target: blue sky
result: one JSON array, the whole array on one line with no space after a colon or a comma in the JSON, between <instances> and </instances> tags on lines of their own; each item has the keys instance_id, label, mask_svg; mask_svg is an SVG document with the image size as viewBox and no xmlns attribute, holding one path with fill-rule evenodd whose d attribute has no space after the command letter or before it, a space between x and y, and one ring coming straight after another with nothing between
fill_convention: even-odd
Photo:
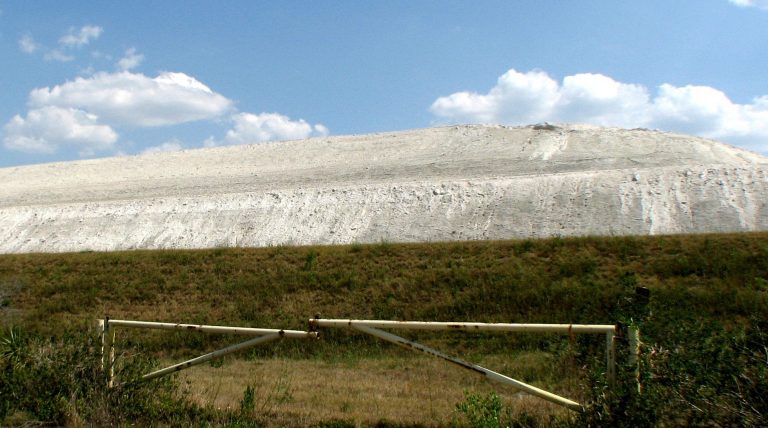
<instances>
[{"instance_id":1,"label":"blue sky","mask_svg":"<svg viewBox=\"0 0 768 428\"><path fill-rule=\"evenodd\" d=\"M47 162L297 138L402 130L454 123L499 123L515 125L542 122L578 122L612 126L653 128L702 135L768 155L768 0L558 1L314 1L270 2L242 1L84 2L0 0L0 167Z\"/></svg>"}]
</instances>

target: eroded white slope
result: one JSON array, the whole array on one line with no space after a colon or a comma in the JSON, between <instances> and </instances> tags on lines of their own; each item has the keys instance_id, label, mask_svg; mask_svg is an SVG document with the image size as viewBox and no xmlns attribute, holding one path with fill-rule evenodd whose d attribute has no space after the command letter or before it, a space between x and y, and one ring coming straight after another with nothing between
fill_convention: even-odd
<instances>
[{"instance_id":1,"label":"eroded white slope","mask_svg":"<svg viewBox=\"0 0 768 428\"><path fill-rule=\"evenodd\" d=\"M768 230L768 164L765 157L707 140L652 131L608 129L580 126L537 129L533 127L460 126L384 134L327 138L302 141L198 150L175 153L0 169L0 252L45 252L147 248L188 248L394 241L431 241L601 234L608 235Z\"/></svg>"}]
</instances>

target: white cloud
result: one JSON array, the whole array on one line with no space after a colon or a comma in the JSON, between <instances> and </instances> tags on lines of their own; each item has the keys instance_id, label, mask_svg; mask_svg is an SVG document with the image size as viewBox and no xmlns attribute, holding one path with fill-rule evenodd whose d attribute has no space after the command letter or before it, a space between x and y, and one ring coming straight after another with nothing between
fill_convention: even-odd
<instances>
[{"instance_id":1,"label":"white cloud","mask_svg":"<svg viewBox=\"0 0 768 428\"><path fill-rule=\"evenodd\" d=\"M329 129L321 124L312 125L301 119L292 121L289 117L276 113L263 113L259 114L245 113L239 113L232 116L233 128L227 132L223 140L219 141L209 137L204 143L207 148L223 144L227 145L256 143L281 140L295 140L328 135Z\"/></svg>"},{"instance_id":2,"label":"white cloud","mask_svg":"<svg viewBox=\"0 0 768 428\"><path fill-rule=\"evenodd\" d=\"M142 155L155 153L174 152L183 150L183 146L181 141L174 138L159 145L147 148L141 152Z\"/></svg>"},{"instance_id":3,"label":"white cloud","mask_svg":"<svg viewBox=\"0 0 768 428\"><path fill-rule=\"evenodd\" d=\"M97 73L89 77L81 77L54 87L38 88L31 91L28 102L30 109L26 117L17 115L4 126L5 136L3 143L6 149L36 153L53 153L62 148L76 148L83 157L99 151L114 150L118 135L112 128L127 127L148 127L172 125L198 120L213 119L232 111L232 102L197 80L183 73L164 73L154 78L125 71L114 73ZM171 140L147 151L165 151L181 149L182 145L179 141Z\"/></svg>"},{"instance_id":4,"label":"white cloud","mask_svg":"<svg viewBox=\"0 0 768 428\"><path fill-rule=\"evenodd\" d=\"M49 61L69 62L74 60L74 56L66 54L59 50L56 49L46 52L44 56L43 55L44 60Z\"/></svg>"},{"instance_id":5,"label":"white cloud","mask_svg":"<svg viewBox=\"0 0 768 428\"><path fill-rule=\"evenodd\" d=\"M540 71L533 71L526 73L519 73L514 70L510 70L499 78L495 87L487 94L483 95L472 92L459 92L436 100L431 107L432 112L439 116L452 120L464 121L467 116L478 122L490 122L497 121L499 116L503 116L507 122L518 122L522 123L536 121L552 109L560 97L557 83L545 73ZM525 109L517 107L525 105Z\"/></svg>"},{"instance_id":6,"label":"white cloud","mask_svg":"<svg viewBox=\"0 0 768 428\"><path fill-rule=\"evenodd\" d=\"M727 130L730 122L737 118L739 107L732 103L724 93L711 87L695 86L676 87L669 84L664 84L659 87L659 93L654 102L655 117L654 123L664 128L672 128L684 131L710 134L716 133L720 130Z\"/></svg>"},{"instance_id":7,"label":"white cloud","mask_svg":"<svg viewBox=\"0 0 768 428\"><path fill-rule=\"evenodd\" d=\"M122 58L118 61L117 66L120 70L125 71L133 69L137 67L143 62L144 58L144 54L138 54L135 48L132 47L127 50Z\"/></svg>"},{"instance_id":8,"label":"white cloud","mask_svg":"<svg viewBox=\"0 0 768 428\"><path fill-rule=\"evenodd\" d=\"M89 76L95 74L96 72L95 68L91 65L88 66L80 69L78 73L82 76Z\"/></svg>"},{"instance_id":9,"label":"white cloud","mask_svg":"<svg viewBox=\"0 0 768 428\"><path fill-rule=\"evenodd\" d=\"M227 115L233 126L220 141L212 137L204 142L205 146L253 143L277 140L301 139L329 135L329 131L323 124L311 124L302 119L295 120L277 113L250 114L236 112L231 101L196 79L183 73L165 72L153 78L126 70L112 73L100 72L50 87L36 88L30 92L28 100L29 110L26 117L17 115L5 125L4 145L7 149L37 153L53 153L60 149L76 148L81 155L90 155L98 151L110 150L114 153L120 151L116 144L118 136L114 129L168 126L194 121L217 119ZM182 150L184 146L180 141L174 139L144 150L140 153ZM123 68L135 67L141 61L141 57L132 47L117 65Z\"/></svg>"},{"instance_id":10,"label":"white cloud","mask_svg":"<svg viewBox=\"0 0 768 428\"><path fill-rule=\"evenodd\" d=\"M144 127L164 126L217 117L229 111L232 107L232 102L195 79L183 73L163 73L154 78L139 74L127 72L107 73L101 72L89 77L81 77L57 86L34 89L29 95L29 105L34 108L49 106L80 109L97 115L101 121L115 126Z\"/></svg>"},{"instance_id":11,"label":"white cloud","mask_svg":"<svg viewBox=\"0 0 768 428\"><path fill-rule=\"evenodd\" d=\"M762 9L768 10L768 0L729 0L729 2L738 6L743 7L756 7Z\"/></svg>"},{"instance_id":12,"label":"white cloud","mask_svg":"<svg viewBox=\"0 0 768 428\"><path fill-rule=\"evenodd\" d=\"M17 115L10 120L4 127L5 136L3 141L5 148L17 151L48 154L54 153L63 146L73 147L77 149L81 156L91 155L98 151L110 150L119 137L109 126L99 124L96 116L77 109L47 106L39 109L30 110L25 118Z\"/></svg>"},{"instance_id":13,"label":"white cloud","mask_svg":"<svg viewBox=\"0 0 768 428\"><path fill-rule=\"evenodd\" d=\"M59 44L64 47L69 48L78 48L86 45L100 36L103 31L103 28L99 26L87 25L82 27L78 30L74 28L70 28L68 33L59 39Z\"/></svg>"},{"instance_id":14,"label":"white cloud","mask_svg":"<svg viewBox=\"0 0 768 428\"><path fill-rule=\"evenodd\" d=\"M309 136L316 137L324 137L329 135L330 134L330 130L325 125L321 124L317 124L313 125L313 131L311 135Z\"/></svg>"},{"instance_id":15,"label":"white cloud","mask_svg":"<svg viewBox=\"0 0 768 428\"><path fill-rule=\"evenodd\" d=\"M209 136L203 143L203 147L209 148L216 147L220 145L219 141L214 138L213 136Z\"/></svg>"},{"instance_id":16,"label":"white cloud","mask_svg":"<svg viewBox=\"0 0 768 428\"><path fill-rule=\"evenodd\" d=\"M59 49L54 49L46 48L35 41L30 34L26 34L20 38L18 43L20 50L26 53L31 54L41 50L45 52L43 56L44 60L49 61L70 62L76 58L70 53L72 48L79 48L88 44L99 37L103 31L102 27L89 25L79 28L81 29L70 28L68 33L59 39ZM143 57L138 60L141 61Z\"/></svg>"},{"instance_id":17,"label":"white cloud","mask_svg":"<svg viewBox=\"0 0 768 428\"><path fill-rule=\"evenodd\" d=\"M639 85L620 83L604 75L584 73L565 77L560 91L561 97L557 105L553 106L558 112L560 120L569 122L582 121L599 125L632 126L639 122L646 122L652 113L648 107L649 97L648 91L643 87Z\"/></svg>"},{"instance_id":18,"label":"white cloud","mask_svg":"<svg viewBox=\"0 0 768 428\"><path fill-rule=\"evenodd\" d=\"M18 43L21 51L28 54L31 54L35 52L40 48L39 44L35 42L31 35L27 34L21 37Z\"/></svg>"},{"instance_id":19,"label":"white cloud","mask_svg":"<svg viewBox=\"0 0 768 428\"><path fill-rule=\"evenodd\" d=\"M589 73L566 76L561 84L542 71L521 72L510 70L499 78L496 85L486 94L465 91L438 98L429 108L432 113L446 122L525 124L545 121L589 123L604 126L635 127L647 127L687 133L730 142L758 151L768 152L768 96L758 97L748 104L735 104L723 92L711 87L690 85L682 87L664 84L659 87L656 96L652 98L646 87L619 82L607 76Z\"/></svg>"}]
</instances>

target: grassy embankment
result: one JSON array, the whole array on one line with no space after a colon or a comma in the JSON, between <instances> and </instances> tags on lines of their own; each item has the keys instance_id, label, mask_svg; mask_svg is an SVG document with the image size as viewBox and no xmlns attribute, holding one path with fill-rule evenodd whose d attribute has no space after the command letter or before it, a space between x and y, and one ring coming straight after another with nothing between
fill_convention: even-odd
<instances>
[{"instance_id":1,"label":"grassy embankment","mask_svg":"<svg viewBox=\"0 0 768 428\"><path fill-rule=\"evenodd\" d=\"M398 245L387 243L330 247L156 251L0 256L0 302L3 330L18 325L29 338L62 337L91 328L98 317L282 328L306 329L306 319L319 312L325 318L503 322L582 323L641 322L648 355L654 354L653 367L648 366L646 391L640 398L624 390L621 396L605 395L600 374L603 338L455 333L423 333L407 335L524 380L594 405L589 421L607 424L619 418L635 418L653 404L656 414L643 416L652 422L714 420L727 423L726 414L766 408L743 388L765 388L765 363L759 361L768 311L768 233L719 235L567 239ZM184 400L211 421L232 418L212 407L228 405L250 412L248 420L264 423L307 425L339 420L370 424L381 418L397 423L444 424L458 417L453 409L465 388L483 394L496 388L511 413L505 417L520 421L578 423L556 408L530 399L521 400L511 390L490 385L470 374L455 374L452 368L347 331L327 330L319 342L284 341L250 351L240 360L193 369L183 380ZM182 358L243 339L183 333L129 331L118 336L120 350L166 359ZM709 388L735 378L731 400L716 401ZM652 291L648 308L639 308L632 299L638 285ZM745 367L746 372L727 372L733 365ZM681 409L666 410L653 399ZM685 397L678 396L680 388L692 388ZM689 383L675 376L682 371Z\"/></svg>"}]
</instances>

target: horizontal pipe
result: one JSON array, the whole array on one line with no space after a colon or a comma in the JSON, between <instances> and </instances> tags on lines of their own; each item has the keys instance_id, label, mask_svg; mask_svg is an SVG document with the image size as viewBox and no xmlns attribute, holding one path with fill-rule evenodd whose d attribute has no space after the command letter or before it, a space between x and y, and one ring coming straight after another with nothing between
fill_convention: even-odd
<instances>
[{"instance_id":1,"label":"horizontal pipe","mask_svg":"<svg viewBox=\"0 0 768 428\"><path fill-rule=\"evenodd\" d=\"M255 335L280 334L284 337L293 338L318 338L317 332L258 328L236 327L187 324L139 321L121 320L109 320L108 322L110 327L137 328L192 331L208 333L250 335Z\"/></svg>"},{"instance_id":2,"label":"horizontal pipe","mask_svg":"<svg viewBox=\"0 0 768 428\"><path fill-rule=\"evenodd\" d=\"M570 409L580 411L584 410L579 403L535 387L472 363L467 362L458 358L450 356L434 349L381 330L356 324L352 326L355 329L408 349L420 351L445 360L464 368L484 375L489 379L515 387L530 394L559 405L564 406Z\"/></svg>"},{"instance_id":3,"label":"horizontal pipe","mask_svg":"<svg viewBox=\"0 0 768 428\"><path fill-rule=\"evenodd\" d=\"M360 326L376 328L410 329L421 330L449 330L482 331L527 332L548 332L568 334L575 333L612 333L616 331L616 325L556 324L533 324L519 323L515 324L493 323L459 322L434 322L400 321L333 319L310 319L308 324L312 327L355 327Z\"/></svg>"},{"instance_id":4,"label":"horizontal pipe","mask_svg":"<svg viewBox=\"0 0 768 428\"><path fill-rule=\"evenodd\" d=\"M282 337L280 333L273 333L262 336L212 352L189 360L142 376L142 380L148 380L156 378L191 367L228 354L252 347L278 339Z\"/></svg>"}]
</instances>

